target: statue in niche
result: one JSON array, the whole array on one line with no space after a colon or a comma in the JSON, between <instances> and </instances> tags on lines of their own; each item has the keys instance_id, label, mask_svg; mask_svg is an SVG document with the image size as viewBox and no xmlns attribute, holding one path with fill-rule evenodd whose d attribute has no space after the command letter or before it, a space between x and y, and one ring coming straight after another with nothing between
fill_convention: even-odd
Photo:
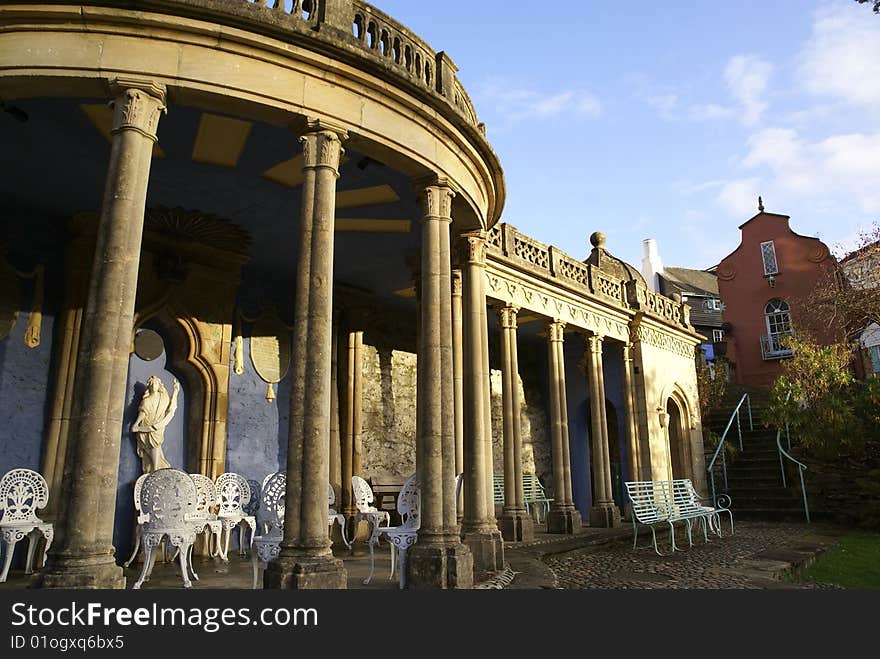
<instances>
[{"instance_id":1,"label":"statue in niche","mask_svg":"<svg viewBox=\"0 0 880 659\"><path fill-rule=\"evenodd\" d=\"M142 460L143 472L148 473L171 466L164 456L162 449L165 428L170 422L177 409L177 403L180 386L178 380L174 380L172 393L170 396L159 377L154 375L147 379L146 389L139 405L139 414L131 428L137 439L137 453Z\"/></svg>"}]
</instances>

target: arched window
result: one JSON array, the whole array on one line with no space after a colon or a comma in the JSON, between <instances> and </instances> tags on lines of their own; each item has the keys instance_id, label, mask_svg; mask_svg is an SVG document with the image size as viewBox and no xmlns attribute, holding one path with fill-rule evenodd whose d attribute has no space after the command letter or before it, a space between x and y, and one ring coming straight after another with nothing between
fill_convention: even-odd
<instances>
[{"instance_id":1,"label":"arched window","mask_svg":"<svg viewBox=\"0 0 880 659\"><path fill-rule=\"evenodd\" d=\"M765 318L767 330L768 346L771 353L776 353L791 352L786 348L784 338L792 334L790 307L784 300L774 299L767 303L765 310Z\"/></svg>"}]
</instances>

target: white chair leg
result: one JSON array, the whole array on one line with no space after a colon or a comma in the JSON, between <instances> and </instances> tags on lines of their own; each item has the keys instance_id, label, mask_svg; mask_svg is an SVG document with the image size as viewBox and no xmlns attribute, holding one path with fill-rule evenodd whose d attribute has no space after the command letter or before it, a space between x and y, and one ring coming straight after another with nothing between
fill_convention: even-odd
<instances>
[{"instance_id":1,"label":"white chair leg","mask_svg":"<svg viewBox=\"0 0 880 659\"><path fill-rule=\"evenodd\" d=\"M124 563L124 567L129 567L136 557L141 543L141 533L142 529L140 524L137 524L135 530L135 540L133 550L131 555L129 559Z\"/></svg>"},{"instance_id":2,"label":"white chair leg","mask_svg":"<svg viewBox=\"0 0 880 659\"><path fill-rule=\"evenodd\" d=\"M368 585L371 581L374 574L374 570L375 566L374 561L374 545L373 538L372 534L368 540L368 546L370 553L370 572L367 578L363 582L364 585Z\"/></svg>"},{"instance_id":3,"label":"white chair leg","mask_svg":"<svg viewBox=\"0 0 880 659\"><path fill-rule=\"evenodd\" d=\"M225 537L224 548L223 554L227 556L226 560L228 560L228 554L231 534L232 534L232 528L224 528L224 533Z\"/></svg>"},{"instance_id":4,"label":"white chair leg","mask_svg":"<svg viewBox=\"0 0 880 659\"><path fill-rule=\"evenodd\" d=\"M193 550L194 544L190 544L189 547L188 565L193 578L196 580L200 580L198 576L194 569L193 558Z\"/></svg>"},{"instance_id":5,"label":"white chair leg","mask_svg":"<svg viewBox=\"0 0 880 659\"><path fill-rule=\"evenodd\" d=\"M147 578L152 566L152 564L155 559L155 555L154 550L146 546L144 548L144 559L141 573L134 585L132 589L139 589L143 583Z\"/></svg>"},{"instance_id":6,"label":"white chair leg","mask_svg":"<svg viewBox=\"0 0 880 659\"><path fill-rule=\"evenodd\" d=\"M185 588L191 588L192 584L189 578L187 561L187 557L189 553L190 546L183 545L185 546L179 550L179 556L181 571Z\"/></svg>"},{"instance_id":7,"label":"white chair leg","mask_svg":"<svg viewBox=\"0 0 880 659\"><path fill-rule=\"evenodd\" d=\"M0 583L5 582L8 574L9 568L11 564L15 546L18 541L13 534L12 538L6 539L5 537L2 543L5 556L3 566L2 573L0 573Z\"/></svg>"},{"instance_id":8,"label":"white chair leg","mask_svg":"<svg viewBox=\"0 0 880 659\"><path fill-rule=\"evenodd\" d=\"M258 584L259 570L259 564L256 552L252 552L252 556L253 580L252 589L257 589Z\"/></svg>"},{"instance_id":9,"label":"white chair leg","mask_svg":"<svg viewBox=\"0 0 880 659\"><path fill-rule=\"evenodd\" d=\"M42 533L37 529L33 529L28 535L28 547L26 565L25 574L33 574L33 560L36 552L36 548Z\"/></svg>"},{"instance_id":10,"label":"white chair leg","mask_svg":"<svg viewBox=\"0 0 880 659\"><path fill-rule=\"evenodd\" d=\"M239 533L239 555L244 557L245 553L244 546L245 528L244 524L240 522L238 527Z\"/></svg>"},{"instance_id":11,"label":"white chair leg","mask_svg":"<svg viewBox=\"0 0 880 659\"><path fill-rule=\"evenodd\" d=\"M396 548L393 542L390 542L391 560L391 571L389 576L389 580L393 580L395 567L395 558Z\"/></svg>"},{"instance_id":12,"label":"white chair leg","mask_svg":"<svg viewBox=\"0 0 880 659\"><path fill-rule=\"evenodd\" d=\"M399 563L398 567L399 571L399 587L401 590L405 588L406 572L406 553L407 547L402 543L399 552Z\"/></svg>"}]
</instances>

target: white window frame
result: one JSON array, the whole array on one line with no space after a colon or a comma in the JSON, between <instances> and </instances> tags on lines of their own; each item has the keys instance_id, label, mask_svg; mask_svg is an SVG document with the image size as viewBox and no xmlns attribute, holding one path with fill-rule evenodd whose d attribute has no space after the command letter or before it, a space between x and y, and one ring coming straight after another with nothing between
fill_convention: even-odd
<instances>
[{"instance_id":1,"label":"white window frame","mask_svg":"<svg viewBox=\"0 0 880 659\"><path fill-rule=\"evenodd\" d=\"M768 241L760 243L764 274L766 276L779 274L777 253L776 254L774 241ZM768 258L768 256L772 257L772 263Z\"/></svg>"},{"instance_id":2,"label":"white window frame","mask_svg":"<svg viewBox=\"0 0 880 659\"><path fill-rule=\"evenodd\" d=\"M774 351L781 349L781 338L790 335L792 331L790 306L783 300L779 299L775 299L768 302L765 306L765 323L767 331L767 336Z\"/></svg>"},{"instance_id":3,"label":"white window frame","mask_svg":"<svg viewBox=\"0 0 880 659\"><path fill-rule=\"evenodd\" d=\"M719 329L712 329L712 340L716 343L724 341L724 334L723 330Z\"/></svg>"},{"instance_id":4,"label":"white window frame","mask_svg":"<svg viewBox=\"0 0 880 659\"><path fill-rule=\"evenodd\" d=\"M705 309L712 311L723 311L723 306L720 300L715 298L707 298L705 301Z\"/></svg>"}]
</instances>

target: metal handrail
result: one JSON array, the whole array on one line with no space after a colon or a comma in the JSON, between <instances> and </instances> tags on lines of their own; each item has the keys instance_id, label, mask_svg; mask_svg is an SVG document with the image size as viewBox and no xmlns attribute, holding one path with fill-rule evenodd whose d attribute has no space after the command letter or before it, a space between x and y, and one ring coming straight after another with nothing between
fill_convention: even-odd
<instances>
[{"instance_id":1,"label":"metal handrail","mask_svg":"<svg viewBox=\"0 0 880 659\"><path fill-rule=\"evenodd\" d=\"M740 412L744 401L747 405L749 424L749 430L753 430L753 419L750 401L750 397L748 393L744 393L737 405L733 411L707 469L710 478L712 498L713 503L717 504L717 497L715 487L714 466L720 452L722 459L722 471L724 479L724 486L726 491L728 484L726 459L723 450L726 439L735 418L736 419L739 445L741 451L743 450L742 437L742 427L740 417Z\"/></svg>"},{"instance_id":2,"label":"metal handrail","mask_svg":"<svg viewBox=\"0 0 880 659\"><path fill-rule=\"evenodd\" d=\"M779 456L783 487L787 487L787 484L783 460L783 456L798 466L805 512L806 520L810 524L810 519L809 510L805 486L804 473L807 469L806 465L800 462L793 457L783 448L781 440L782 436L782 429L778 428L776 440ZM791 442L789 426L786 423L785 430L787 439L788 449L791 450ZM791 395L790 390L786 397L786 402L790 401Z\"/></svg>"}]
</instances>

